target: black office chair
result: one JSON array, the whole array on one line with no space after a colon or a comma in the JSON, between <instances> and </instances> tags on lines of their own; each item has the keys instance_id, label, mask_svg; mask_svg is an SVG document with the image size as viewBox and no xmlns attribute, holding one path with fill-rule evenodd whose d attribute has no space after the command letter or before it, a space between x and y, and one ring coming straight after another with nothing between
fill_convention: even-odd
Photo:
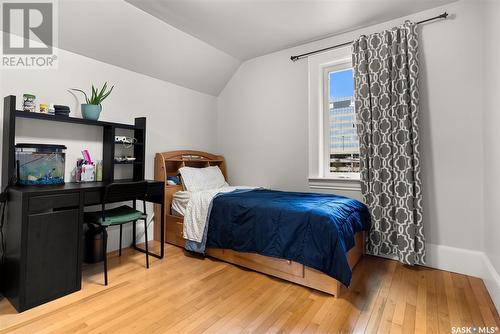
<instances>
[{"instance_id":1,"label":"black office chair","mask_svg":"<svg viewBox=\"0 0 500 334\"><path fill-rule=\"evenodd\" d=\"M131 222L134 224L139 220L143 220L145 231L146 268L149 268L147 225L147 218L145 198L147 183L146 181L139 181L137 182L125 182L111 183L105 187L102 202L102 207L101 211L91 212L86 212L84 215L85 222L101 226L103 227L103 242L104 264L104 271L105 285L108 285L107 268L107 227L112 226L119 225L120 229L119 256L121 256L122 240L122 225ZM134 201L134 208L125 205L112 209L105 210L105 203L129 201L130 200ZM135 209L135 201L139 198L143 199L143 212L139 211Z\"/></svg>"}]
</instances>

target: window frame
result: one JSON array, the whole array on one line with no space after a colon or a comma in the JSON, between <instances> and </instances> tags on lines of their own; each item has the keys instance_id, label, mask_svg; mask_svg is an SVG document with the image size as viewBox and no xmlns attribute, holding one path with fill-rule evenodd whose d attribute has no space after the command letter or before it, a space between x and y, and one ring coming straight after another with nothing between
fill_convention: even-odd
<instances>
[{"instance_id":1,"label":"window frame","mask_svg":"<svg viewBox=\"0 0 500 334\"><path fill-rule=\"evenodd\" d=\"M323 127L322 130L323 136L322 140L323 144L322 146L323 150L322 155L323 159L322 164L324 178L333 179L360 180L360 172L331 172L330 167L331 132L330 123L330 111L329 88L330 87L329 76L330 72L337 72L347 70L353 68L351 59L341 59L332 64L325 64L321 67L322 77L321 100L322 110L321 114Z\"/></svg>"},{"instance_id":2,"label":"window frame","mask_svg":"<svg viewBox=\"0 0 500 334\"><path fill-rule=\"evenodd\" d=\"M324 130L323 123L323 68L337 64L351 62L352 56L352 50L350 46L346 46L309 56L307 59L308 81L308 176L307 176L309 188L314 191L333 191L337 193L356 198L360 197L361 183L359 178L346 178L324 175L324 145L323 134Z\"/></svg>"}]
</instances>

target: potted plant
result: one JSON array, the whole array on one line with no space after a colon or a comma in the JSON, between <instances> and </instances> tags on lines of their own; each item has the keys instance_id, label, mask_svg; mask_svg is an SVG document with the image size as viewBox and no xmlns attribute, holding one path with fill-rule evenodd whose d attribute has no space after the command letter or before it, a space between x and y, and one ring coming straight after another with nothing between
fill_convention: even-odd
<instances>
[{"instance_id":1,"label":"potted plant","mask_svg":"<svg viewBox=\"0 0 500 334\"><path fill-rule=\"evenodd\" d=\"M103 100L107 98L113 90L114 86L107 90L107 81L103 87L99 90L92 85L92 90L90 100L88 96L83 90L79 89L72 88L71 90L81 92L85 97L86 103L81 105L81 109L82 115L84 119L94 120L98 120L100 116L102 109L102 105Z\"/></svg>"}]
</instances>

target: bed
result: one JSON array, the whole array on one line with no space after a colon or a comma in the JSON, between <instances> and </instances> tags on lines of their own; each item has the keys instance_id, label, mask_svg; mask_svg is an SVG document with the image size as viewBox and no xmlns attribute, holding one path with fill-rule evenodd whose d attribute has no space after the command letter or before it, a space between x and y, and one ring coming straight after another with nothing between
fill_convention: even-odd
<instances>
[{"instance_id":1,"label":"bed","mask_svg":"<svg viewBox=\"0 0 500 334\"><path fill-rule=\"evenodd\" d=\"M346 278L334 275L338 280L324 273L329 271L317 266L317 262L301 258L296 262L296 257L287 255L278 257L274 252L262 252L266 255L256 253L254 249L246 243L236 242L231 238L224 237L227 233L227 227L224 222L226 217L231 217L238 213L241 220L244 215L236 210L242 205L230 205L231 201L239 201L239 203L250 203L249 199L260 199L261 203L266 200L266 196L271 196L272 202L277 203L276 198L282 198L284 203L303 198L305 204L309 200L315 202L309 198L314 194L279 192L261 189L249 189L245 191L238 191L228 192L223 195L216 195L213 199L214 206L207 221L207 229L211 231L206 246L206 255L224 261L270 275L333 295L338 296L342 287L348 284ZM227 181L226 163L223 157L200 151L174 151L170 152L157 153L155 157L155 179L165 181L170 177L175 177L183 167L203 168L217 165ZM165 238L166 242L181 247L186 247L184 225L184 217L190 198L190 194L184 190L182 185L171 185L166 183L165 200ZM364 232L352 233L352 240L340 257L345 258L345 266L351 271L364 253ZM155 239L159 240L160 227L155 219ZM263 221L272 215L272 211L261 216ZM290 225L292 229L302 226L297 221L295 225ZM160 209L155 206L155 216L160 215ZM240 224L236 223L232 226L238 229ZM321 233L316 233L316 238L321 237ZM336 247L337 241L330 243ZM292 221L297 219L288 219L287 223ZM300 245L302 241L298 240L296 244ZM236 241L243 241L243 236ZM350 199L350 203L357 202ZM288 218L299 217L295 215ZM251 251L241 251L247 249Z\"/></svg>"}]
</instances>

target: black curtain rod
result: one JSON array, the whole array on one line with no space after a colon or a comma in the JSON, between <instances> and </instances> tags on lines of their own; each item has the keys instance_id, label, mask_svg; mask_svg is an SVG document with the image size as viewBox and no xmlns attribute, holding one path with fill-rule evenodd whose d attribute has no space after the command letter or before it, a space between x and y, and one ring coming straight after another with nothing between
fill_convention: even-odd
<instances>
[{"instance_id":1,"label":"black curtain rod","mask_svg":"<svg viewBox=\"0 0 500 334\"><path fill-rule=\"evenodd\" d=\"M342 43L340 44L325 48L313 51L295 56L290 57L291 61L296 61L300 59L302 59L314 54L320 53L334 49L350 45L355 41L350 41L348 42ZM439 19L445 19L450 15L446 12L445 12L441 14L440 15L423 20L417 22L415 23L420 24Z\"/></svg>"}]
</instances>

